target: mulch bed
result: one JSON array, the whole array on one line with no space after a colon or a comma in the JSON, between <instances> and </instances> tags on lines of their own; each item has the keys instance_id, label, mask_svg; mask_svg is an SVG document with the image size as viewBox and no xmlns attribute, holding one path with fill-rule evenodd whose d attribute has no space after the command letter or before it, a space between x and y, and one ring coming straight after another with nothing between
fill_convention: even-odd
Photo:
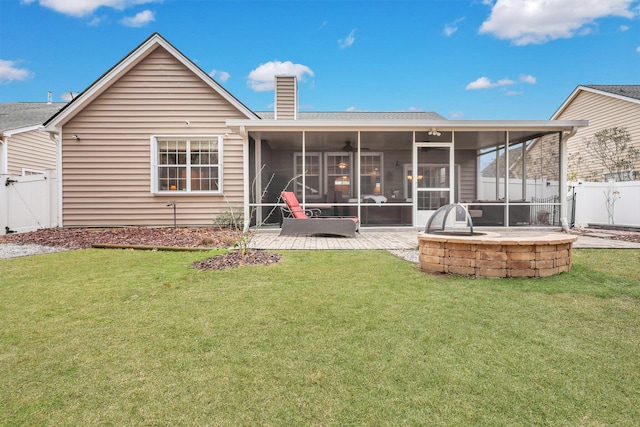
<instances>
[{"instance_id":1,"label":"mulch bed","mask_svg":"<svg viewBox=\"0 0 640 427\"><path fill-rule=\"evenodd\" d=\"M31 244L69 249L77 249L90 248L94 245L122 245L130 247L141 246L148 248L153 247L174 248L201 248L205 249L228 248L232 247L238 238L237 234L230 230L218 228L166 228L124 227L120 228L94 229L90 228L61 228L44 229L26 233L4 235L0 237L0 243L4 242L18 244ZM235 251L215 256L205 260L194 263L194 267L202 269L215 269L219 270L250 265L270 265L280 261L281 256L277 254L255 250L245 252Z\"/></svg>"},{"instance_id":2,"label":"mulch bed","mask_svg":"<svg viewBox=\"0 0 640 427\"><path fill-rule=\"evenodd\" d=\"M245 252L236 251L212 257L205 260L194 262L192 265L197 268L204 269L211 269L220 270L245 266L250 265L268 265L280 262L281 258L279 254L256 250Z\"/></svg>"},{"instance_id":3,"label":"mulch bed","mask_svg":"<svg viewBox=\"0 0 640 427\"><path fill-rule=\"evenodd\" d=\"M6 242L18 244L33 244L74 249L90 248L94 244L159 246L170 247L213 248L226 248L231 247L236 239L236 234L229 230L217 228L157 228L135 227L96 229L88 228L59 228L43 229L27 233L13 234L2 236Z\"/></svg>"},{"instance_id":4,"label":"mulch bed","mask_svg":"<svg viewBox=\"0 0 640 427\"><path fill-rule=\"evenodd\" d=\"M640 233L638 232L619 230L600 229L588 228L576 228L571 230L571 234L581 235L606 239L631 242L636 243L640 243Z\"/></svg>"}]
</instances>

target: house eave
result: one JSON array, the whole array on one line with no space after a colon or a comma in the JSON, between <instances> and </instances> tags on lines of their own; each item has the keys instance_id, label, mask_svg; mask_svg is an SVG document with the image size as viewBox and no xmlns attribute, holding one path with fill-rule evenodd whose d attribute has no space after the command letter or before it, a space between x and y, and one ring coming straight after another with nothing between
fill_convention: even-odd
<instances>
[{"instance_id":1,"label":"house eave","mask_svg":"<svg viewBox=\"0 0 640 427\"><path fill-rule=\"evenodd\" d=\"M10 137L16 134L27 132L35 130L41 129L41 125L32 125L34 126L29 126L13 129L6 130L2 132L2 135L6 137Z\"/></svg>"},{"instance_id":2,"label":"house eave","mask_svg":"<svg viewBox=\"0 0 640 427\"><path fill-rule=\"evenodd\" d=\"M433 121L411 120L375 121L367 120L338 120L334 121L326 120L322 121L314 120L227 120L226 125L233 130L245 129L249 131L269 131L277 130L281 131L352 130L387 131L434 129L441 131L512 131L543 130L549 132L570 132L575 128L588 126L588 121L582 120L510 121L497 120L493 121L473 121L437 120Z\"/></svg>"},{"instance_id":3,"label":"house eave","mask_svg":"<svg viewBox=\"0 0 640 427\"><path fill-rule=\"evenodd\" d=\"M640 100L626 96L609 92L586 86L581 86L576 87L576 88L556 111L552 116L550 120L553 120L562 115L562 114L566 109L574 100L578 96L580 92L588 92L612 98L629 102L633 103L640 104Z\"/></svg>"}]
</instances>

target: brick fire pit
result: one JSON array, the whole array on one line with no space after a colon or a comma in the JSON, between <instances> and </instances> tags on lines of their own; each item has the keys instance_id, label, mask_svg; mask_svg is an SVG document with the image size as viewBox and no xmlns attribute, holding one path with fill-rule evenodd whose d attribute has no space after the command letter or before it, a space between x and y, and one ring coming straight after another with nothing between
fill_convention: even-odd
<instances>
[{"instance_id":1,"label":"brick fire pit","mask_svg":"<svg viewBox=\"0 0 640 427\"><path fill-rule=\"evenodd\" d=\"M572 246L578 237L559 233L552 233L530 236L501 236L497 233L488 232L472 235L420 234L419 239L419 265L424 272L458 274L479 277L545 277L568 271L571 267Z\"/></svg>"}]
</instances>

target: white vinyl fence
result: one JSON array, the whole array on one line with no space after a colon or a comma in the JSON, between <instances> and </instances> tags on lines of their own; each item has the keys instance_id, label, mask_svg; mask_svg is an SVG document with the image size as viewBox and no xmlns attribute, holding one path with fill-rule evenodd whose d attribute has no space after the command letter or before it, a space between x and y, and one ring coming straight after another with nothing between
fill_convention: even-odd
<instances>
[{"instance_id":1,"label":"white vinyl fence","mask_svg":"<svg viewBox=\"0 0 640 427\"><path fill-rule=\"evenodd\" d=\"M558 189L559 185L558 181L554 181L545 178L537 180L529 179L526 182L526 195L527 201L533 197L540 199L558 195ZM504 197L504 178L499 179L498 186L496 186L496 178L483 177L478 190L478 199L483 200L496 200ZM509 179L509 200L524 199L523 194L522 179Z\"/></svg>"},{"instance_id":2,"label":"white vinyl fence","mask_svg":"<svg viewBox=\"0 0 640 427\"><path fill-rule=\"evenodd\" d=\"M608 193L618 192L613 211L613 223L619 225L625 225L640 226L640 181L610 183L606 182L570 182L569 197L574 191L576 195L575 225L579 227L586 227L589 223L610 224L606 203L606 198Z\"/></svg>"},{"instance_id":3,"label":"white vinyl fence","mask_svg":"<svg viewBox=\"0 0 640 427\"><path fill-rule=\"evenodd\" d=\"M0 175L0 234L25 232L43 228L58 227L58 204L56 175L55 171L47 171L43 174L16 177L5 175Z\"/></svg>"},{"instance_id":4,"label":"white vinyl fence","mask_svg":"<svg viewBox=\"0 0 640 427\"><path fill-rule=\"evenodd\" d=\"M607 224L611 223L607 209L606 198L608 193L612 197L614 191L617 191L617 199L613 206L613 224L624 225L640 226L640 181L612 182L570 182L567 196L569 200L575 191L576 198L575 215L575 227L585 227L590 223ZM530 201L537 201L551 197L558 194L559 182L544 179L538 180L526 180L526 199ZM482 177L478 192L478 199L483 200L496 200L504 197L504 179L500 179L497 187L495 178ZM513 201L522 198L522 181L518 179L509 179L509 198ZM569 202L568 220L571 221L571 206ZM536 220L534 215L532 221Z\"/></svg>"}]
</instances>

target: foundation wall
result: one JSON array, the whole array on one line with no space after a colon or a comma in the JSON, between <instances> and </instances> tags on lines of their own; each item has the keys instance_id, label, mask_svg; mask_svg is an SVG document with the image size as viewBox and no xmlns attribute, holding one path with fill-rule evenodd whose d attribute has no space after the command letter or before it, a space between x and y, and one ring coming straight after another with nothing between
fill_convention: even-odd
<instances>
[{"instance_id":1,"label":"foundation wall","mask_svg":"<svg viewBox=\"0 0 640 427\"><path fill-rule=\"evenodd\" d=\"M479 236L457 236L423 235L419 236L419 265L424 272L456 274L483 277L503 278L510 277L545 277L568 271L571 267L572 246L577 237L558 234L550 234L528 238L504 238L489 235Z\"/></svg>"}]
</instances>

